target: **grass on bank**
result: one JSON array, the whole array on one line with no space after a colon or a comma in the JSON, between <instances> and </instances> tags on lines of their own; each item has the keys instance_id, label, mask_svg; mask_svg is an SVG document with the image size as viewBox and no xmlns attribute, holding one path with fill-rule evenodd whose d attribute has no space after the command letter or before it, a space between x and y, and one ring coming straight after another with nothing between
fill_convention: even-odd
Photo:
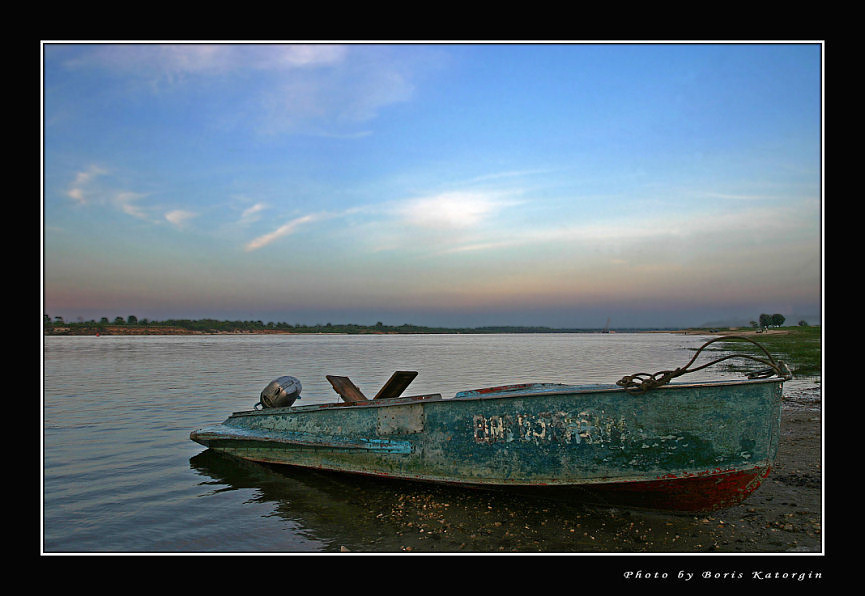
<instances>
[{"instance_id":1,"label":"grass on bank","mask_svg":"<svg viewBox=\"0 0 865 596\"><path fill-rule=\"evenodd\" d=\"M795 377L819 377L822 373L821 349L822 345L822 334L820 326L792 326L778 328L782 333L755 334L748 336L764 347L776 361L780 360L786 363ZM756 346L749 342L732 339L728 341L716 341L719 350L746 354L765 359L765 354ZM729 370L740 372L754 370L757 363L744 359L732 359L724 362L730 364Z\"/></svg>"}]
</instances>

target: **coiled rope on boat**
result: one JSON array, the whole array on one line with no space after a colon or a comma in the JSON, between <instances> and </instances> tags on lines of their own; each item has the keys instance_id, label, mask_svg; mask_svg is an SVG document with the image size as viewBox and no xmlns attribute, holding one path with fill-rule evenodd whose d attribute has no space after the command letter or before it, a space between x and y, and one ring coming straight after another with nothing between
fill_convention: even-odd
<instances>
[{"instance_id":1,"label":"coiled rope on boat","mask_svg":"<svg viewBox=\"0 0 865 596\"><path fill-rule=\"evenodd\" d=\"M746 374L749 379L769 378L774 375L788 381L793 377L784 361L776 361L762 345L747 337L741 336L723 336L708 341L699 348L691 359L685 366L671 370L660 371L653 374L645 373L638 373L626 376L615 383L631 393L636 394L644 393L650 390L666 384L676 377L697 371L731 358L746 358L767 365L766 368ZM731 354L717 359L692 369L688 369L707 346L717 341L726 341L734 339L741 339L752 343L761 349L766 356L766 359L746 354Z\"/></svg>"}]
</instances>

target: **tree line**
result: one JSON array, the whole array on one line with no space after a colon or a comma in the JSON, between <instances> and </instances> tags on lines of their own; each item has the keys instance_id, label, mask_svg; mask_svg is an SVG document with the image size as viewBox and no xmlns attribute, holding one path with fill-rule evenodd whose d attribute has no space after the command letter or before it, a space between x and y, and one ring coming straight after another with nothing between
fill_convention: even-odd
<instances>
[{"instance_id":1,"label":"tree line","mask_svg":"<svg viewBox=\"0 0 865 596\"><path fill-rule=\"evenodd\" d=\"M131 315L125 318L118 316L111 320L107 317L103 317L99 320L68 322L59 316L52 317L46 314L43 320L45 331L49 333L108 333L121 327L129 330L136 329L142 331L168 328L199 333L276 332L356 334L365 333L539 333L590 332L599 330L577 328L561 329L539 326L487 326L471 328L430 327L405 323L401 325L386 325L380 321L373 325L333 323L315 324L292 324L285 322L264 322L260 320L174 319L156 321Z\"/></svg>"},{"instance_id":2,"label":"tree line","mask_svg":"<svg viewBox=\"0 0 865 596\"><path fill-rule=\"evenodd\" d=\"M596 328L570 328L564 329L539 326L487 326L471 328L430 327L405 323L401 325L385 325L380 321L373 325L332 323L316 324L292 324L285 322L265 322L258 320L178 319L154 321L132 315L125 317L118 316L113 319L102 317L98 320L67 322L60 316L43 315L43 328L48 333L109 333L109 327L133 329L145 332L149 329L170 328L187 332L202 333L273 332L354 334L363 333L553 333L598 332ZM750 327L764 329L782 326L787 320L782 314L759 314L758 321L750 321ZM619 329L624 332L646 329ZM799 326L808 326L804 320L799 322Z\"/></svg>"},{"instance_id":3,"label":"tree line","mask_svg":"<svg viewBox=\"0 0 865 596\"><path fill-rule=\"evenodd\" d=\"M787 319L781 314L768 314L764 313L759 315L758 321L751 321L750 323L753 328L758 328L767 329L771 327L781 327ZM804 319L798 322L798 326L808 326L808 323Z\"/></svg>"}]
</instances>

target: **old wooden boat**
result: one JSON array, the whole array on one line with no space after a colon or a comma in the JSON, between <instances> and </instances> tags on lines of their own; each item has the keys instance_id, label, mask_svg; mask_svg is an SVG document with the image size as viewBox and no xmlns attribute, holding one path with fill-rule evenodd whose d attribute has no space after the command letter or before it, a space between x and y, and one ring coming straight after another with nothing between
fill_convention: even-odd
<instances>
[{"instance_id":1,"label":"old wooden boat","mask_svg":"<svg viewBox=\"0 0 865 596\"><path fill-rule=\"evenodd\" d=\"M290 376L270 383L253 409L234 413L221 424L193 431L191 439L214 450L253 461L351 473L480 487L573 492L577 497L616 505L685 511L712 510L736 505L756 489L771 470L778 449L783 381L792 378L785 364L768 357L741 356L769 365L743 379L705 382L672 382L674 378L737 355L729 355L699 367L690 368L701 351L718 337L703 345L685 367L657 373L629 375L614 384L573 385L544 383L526 383L463 391L445 399L441 394L401 396L417 371L397 371L373 399L369 399L346 377L326 376L342 399L341 403L292 406L301 384Z\"/></svg>"}]
</instances>

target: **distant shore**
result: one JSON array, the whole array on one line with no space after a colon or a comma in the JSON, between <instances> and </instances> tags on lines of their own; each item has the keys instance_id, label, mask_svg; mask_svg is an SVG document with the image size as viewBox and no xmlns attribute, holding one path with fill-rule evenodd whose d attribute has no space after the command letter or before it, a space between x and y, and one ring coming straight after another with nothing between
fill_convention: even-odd
<instances>
[{"instance_id":1,"label":"distant shore","mask_svg":"<svg viewBox=\"0 0 865 596\"><path fill-rule=\"evenodd\" d=\"M60 336L97 335L258 335L281 334L300 334L295 332L280 330L198 330L167 326L142 326L138 327L122 326L106 326L98 328L90 327L55 326L54 328L45 330L43 335Z\"/></svg>"},{"instance_id":2,"label":"distant shore","mask_svg":"<svg viewBox=\"0 0 865 596\"><path fill-rule=\"evenodd\" d=\"M668 329L621 329L606 331L599 329L559 329L543 327L513 327L445 328L408 325L398 326L317 325L282 328L257 327L247 328L238 327L220 328L210 327L196 328L188 326L156 325L101 325L80 323L45 326L42 333L47 336L108 335L299 335L321 334L348 335L453 334L540 333L558 334L565 333L639 333L643 332L666 333L684 333L688 330Z\"/></svg>"},{"instance_id":3,"label":"distant shore","mask_svg":"<svg viewBox=\"0 0 865 596\"><path fill-rule=\"evenodd\" d=\"M80 323L73 324L57 324L44 327L43 332L45 336L145 335L271 335L352 334L387 335L412 334L482 334L505 333L610 333L666 333L686 335L712 335L723 336L734 335L751 336L789 334L789 330L781 329L756 330L751 328L686 328L682 329L672 328L643 329L639 328L619 329L607 331L596 329L557 329L542 327L494 327L472 328L426 328L413 326L409 329L402 327L385 327L380 329L372 327L358 327L347 330L342 326L311 326L291 329L269 328L193 329L181 326L155 325L91 325Z\"/></svg>"}]
</instances>

